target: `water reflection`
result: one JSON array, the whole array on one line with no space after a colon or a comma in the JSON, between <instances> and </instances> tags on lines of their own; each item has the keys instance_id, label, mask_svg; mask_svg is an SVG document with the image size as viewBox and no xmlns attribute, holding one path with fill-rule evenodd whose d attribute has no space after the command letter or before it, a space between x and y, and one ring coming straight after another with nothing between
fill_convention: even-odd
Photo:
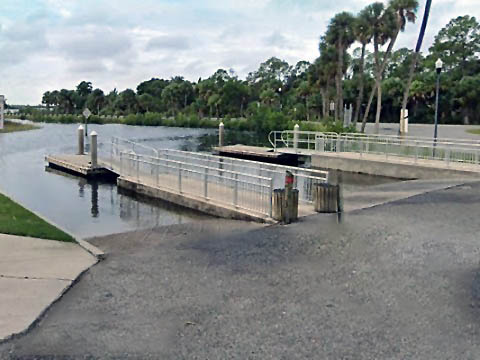
<instances>
[{"instance_id":1,"label":"water reflection","mask_svg":"<svg viewBox=\"0 0 480 360\"><path fill-rule=\"evenodd\" d=\"M98 192L99 186L97 181L93 181L91 184L91 202L92 206L91 207L91 211L92 217L97 218L99 217L99 207L98 202L99 198L99 194Z\"/></svg>"},{"instance_id":2,"label":"water reflection","mask_svg":"<svg viewBox=\"0 0 480 360\"><path fill-rule=\"evenodd\" d=\"M114 182L92 181L45 167L44 156L48 154L73 154L76 150L76 125L42 124L43 129L22 133L0 134L0 190L18 201L25 206L39 213L79 237L83 238L158 226L197 221L208 217L192 211L158 202L154 203L119 192ZM119 125L91 125L88 131L95 130L99 135L99 148L113 136L135 139L141 139L148 145L158 148L168 148L179 149L186 145L190 150L197 151L200 137L213 131L212 130L139 127Z\"/></svg>"}]
</instances>

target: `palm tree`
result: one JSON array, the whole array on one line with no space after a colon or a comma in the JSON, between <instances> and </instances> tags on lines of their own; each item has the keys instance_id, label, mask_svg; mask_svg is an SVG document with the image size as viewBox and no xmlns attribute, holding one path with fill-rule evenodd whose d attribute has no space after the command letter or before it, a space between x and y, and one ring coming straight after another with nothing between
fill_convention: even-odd
<instances>
[{"instance_id":1,"label":"palm tree","mask_svg":"<svg viewBox=\"0 0 480 360\"><path fill-rule=\"evenodd\" d=\"M422 23L419 35L416 46L415 52L410 66L408 79L404 89L401 114L400 125L400 133L402 130L402 124L404 120L404 115L406 112L409 94L417 63L419 58L425 32L428 21L430 10L432 0L427 0L425 5L425 9Z\"/></svg>"},{"instance_id":2,"label":"palm tree","mask_svg":"<svg viewBox=\"0 0 480 360\"><path fill-rule=\"evenodd\" d=\"M360 12L355 21L353 29L356 40L362 45L361 50L361 54L359 70L359 89L355 108L355 112L353 121L356 126L360 115L360 110L361 104L363 100L364 94L364 76L365 62L366 46L371 42L372 36L372 30L370 25L368 22L368 14L366 14L366 8Z\"/></svg>"},{"instance_id":3,"label":"palm tree","mask_svg":"<svg viewBox=\"0 0 480 360\"><path fill-rule=\"evenodd\" d=\"M343 114L343 87L342 80L344 72L344 57L346 49L353 43L354 39L353 26L355 19L353 15L347 12L342 12L334 16L329 25L327 30L326 39L329 44L335 45L337 56L337 65L335 81L336 85L336 99L337 105L335 111L335 119L337 120L342 118Z\"/></svg>"},{"instance_id":4,"label":"palm tree","mask_svg":"<svg viewBox=\"0 0 480 360\"><path fill-rule=\"evenodd\" d=\"M406 22L414 22L416 18L415 13L418 7L418 0L391 0L388 7L385 9L382 3L374 3L366 8L369 9L370 21L374 29L374 41L376 72L376 79L374 88L372 90L364 117L362 123L362 132L364 131L369 111L376 90L377 92L377 107L375 123L375 133L379 133L379 127L381 111L381 99L382 95L381 84L382 77L386 67L390 55L400 32L405 30ZM379 45L383 45L390 40L382 62L380 63L378 48Z\"/></svg>"}]
</instances>

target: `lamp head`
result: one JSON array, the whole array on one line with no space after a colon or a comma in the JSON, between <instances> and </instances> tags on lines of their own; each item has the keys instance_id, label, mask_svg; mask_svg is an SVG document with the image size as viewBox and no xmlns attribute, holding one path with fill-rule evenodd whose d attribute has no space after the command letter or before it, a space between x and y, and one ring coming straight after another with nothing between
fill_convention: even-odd
<instances>
[{"instance_id":1,"label":"lamp head","mask_svg":"<svg viewBox=\"0 0 480 360\"><path fill-rule=\"evenodd\" d=\"M440 73L442 70L443 66L443 62L440 58L435 62L435 66L437 73Z\"/></svg>"}]
</instances>

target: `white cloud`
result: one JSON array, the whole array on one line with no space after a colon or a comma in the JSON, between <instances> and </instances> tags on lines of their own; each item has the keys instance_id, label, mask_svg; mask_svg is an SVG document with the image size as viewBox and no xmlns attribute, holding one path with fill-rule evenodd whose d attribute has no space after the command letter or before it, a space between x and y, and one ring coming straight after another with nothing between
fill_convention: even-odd
<instances>
[{"instance_id":1,"label":"white cloud","mask_svg":"<svg viewBox=\"0 0 480 360\"><path fill-rule=\"evenodd\" d=\"M0 14L0 63L3 69L0 93L6 93L10 103L40 103L43 91L61 88L74 88L81 80L88 80L107 92L115 88L135 88L139 82L154 77L168 78L180 74L193 81L209 76L218 68L233 69L242 77L256 69L261 62L272 56L284 59L293 65L300 60L313 61L318 54L318 42L332 16L337 12L345 10L355 13L368 4L370 0L339 0L335 1L309 0L141 0L1 0L8 2L7 13ZM423 49L428 48L439 29L455 16L478 13L476 0L435 0ZM423 12L424 1L421 1L417 25L410 25L398 41L398 46L414 47Z\"/></svg>"}]
</instances>

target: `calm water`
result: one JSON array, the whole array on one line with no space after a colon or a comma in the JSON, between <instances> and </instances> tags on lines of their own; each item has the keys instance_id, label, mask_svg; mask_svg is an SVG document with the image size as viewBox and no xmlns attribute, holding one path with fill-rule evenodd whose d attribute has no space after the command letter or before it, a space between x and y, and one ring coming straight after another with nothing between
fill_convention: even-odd
<instances>
[{"instance_id":1,"label":"calm water","mask_svg":"<svg viewBox=\"0 0 480 360\"><path fill-rule=\"evenodd\" d=\"M76 150L76 130L79 125L42 124L42 128L38 130L6 134L0 134L0 191L13 198L28 208L33 210L77 236L83 238L133 230L140 228L183 223L200 220L206 217L197 213L166 204L158 206L137 200L131 196L120 194L114 184L97 182L52 171L46 171L44 157L48 154L74 154ZM195 151L201 147L208 147L205 140L212 130L156 127L138 127L113 124L115 125L89 125L89 131L96 130L99 135L99 146L113 136L118 136L141 142L159 148L171 148Z\"/></svg>"},{"instance_id":2,"label":"calm water","mask_svg":"<svg viewBox=\"0 0 480 360\"><path fill-rule=\"evenodd\" d=\"M79 125L43 124L39 130L6 134L0 134L0 191L4 193L63 228L81 238L104 235L157 226L186 223L208 218L204 215L165 203L159 205L121 193L113 183L92 181L45 168L44 156L50 154L74 154L76 150L76 130ZM215 130L154 127L144 127L113 124L109 125L89 125L88 132L95 130L99 135L99 148L105 147L112 135L136 141L155 148L167 148L191 151L208 151L218 141ZM346 191L399 180L389 178L347 173L343 172L343 181ZM261 140L248 135L228 132L226 141L231 144L240 143L254 145L262 145ZM331 178L335 177L335 172L331 172Z\"/></svg>"}]
</instances>

